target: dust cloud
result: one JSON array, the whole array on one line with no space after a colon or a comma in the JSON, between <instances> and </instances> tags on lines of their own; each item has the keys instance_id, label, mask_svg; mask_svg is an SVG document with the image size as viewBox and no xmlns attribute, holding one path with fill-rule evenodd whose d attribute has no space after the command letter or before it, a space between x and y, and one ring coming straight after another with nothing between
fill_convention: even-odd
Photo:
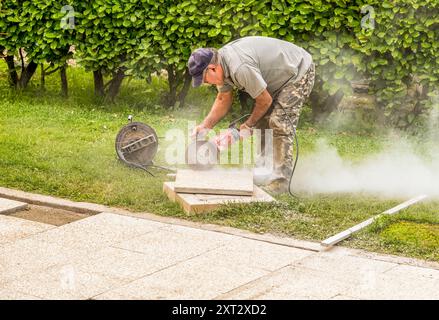
<instances>
[{"instance_id":1,"label":"dust cloud","mask_svg":"<svg viewBox=\"0 0 439 320\"><path fill-rule=\"evenodd\" d=\"M319 193L366 193L381 196L385 198L405 198L425 194L433 198L439 198L439 108L434 108L429 118L428 125L428 133L421 142L411 142L411 139L404 139L395 134L390 135L386 140L387 142L380 152L369 155L360 160L352 161L340 156L336 148L330 145L324 140L317 141L314 152L301 156L292 183L292 190L314 194Z\"/></svg>"}]
</instances>

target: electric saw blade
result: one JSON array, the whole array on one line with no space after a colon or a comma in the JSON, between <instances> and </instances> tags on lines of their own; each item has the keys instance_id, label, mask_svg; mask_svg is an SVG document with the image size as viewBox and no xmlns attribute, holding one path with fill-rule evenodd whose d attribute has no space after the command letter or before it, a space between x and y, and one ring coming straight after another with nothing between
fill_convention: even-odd
<instances>
[{"instance_id":1,"label":"electric saw blade","mask_svg":"<svg viewBox=\"0 0 439 320\"><path fill-rule=\"evenodd\" d=\"M207 170L212 168L219 163L219 152L217 146L213 142L205 140L196 140L189 144L188 148L186 149L186 153L185 157L186 163L191 169L200 170Z\"/></svg>"}]
</instances>

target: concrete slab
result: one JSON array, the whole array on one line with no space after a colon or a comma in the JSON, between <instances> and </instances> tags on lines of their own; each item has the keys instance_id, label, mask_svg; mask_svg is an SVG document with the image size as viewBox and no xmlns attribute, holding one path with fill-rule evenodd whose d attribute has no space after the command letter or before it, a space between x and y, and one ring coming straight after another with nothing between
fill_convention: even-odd
<instances>
[{"instance_id":1,"label":"concrete slab","mask_svg":"<svg viewBox=\"0 0 439 320\"><path fill-rule=\"evenodd\" d=\"M182 207L186 213L202 213L209 212L216 209L222 205L233 203L242 204L242 203L265 202L275 202L275 199L258 187L254 185L254 190L252 196L230 195L221 195L189 193L175 193L174 182L164 182L163 186L163 190L170 200L178 202Z\"/></svg>"},{"instance_id":2,"label":"concrete slab","mask_svg":"<svg viewBox=\"0 0 439 320\"><path fill-rule=\"evenodd\" d=\"M353 249L343 248L353 253L353 255L362 257L368 259L383 261L413 266L424 268L431 269L439 270L439 264L438 262L422 260L418 259L386 254L380 254L368 251L361 250L357 249ZM332 248L335 249L340 249L338 248Z\"/></svg>"},{"instance_id":3,"label":"concrete slab","mask_svg":"<svg viewBox=\"0 0 439 320\"><path fill-rule=\"evenodd\" d=\"M86 272L75 266L67 264L68 265L61 265L53 266L41 272L29 274L6 284L5 288L12 291L17 291L26 294L39 297L43 299L57 300L62 299L89 299L114 287L124 284L117 280L94 273Z\"/></svg>"},{"instance_id":4,"label":"concrete slab","mask_svg":"<svg viewBox=\"0 0 439 320\"><path fill-rule=\"evenodd\" d=\"M30 295L15 291L6 289L0 289L0 300L41 300L40 298Z\"/></svg>"},{"instance_id":5,"label":"concrete slab","mask_svg":"<svg viewBox=\"0 0 439 320\"><path fill-rule=\"evenodd\" d=\"M6 244L29 236L35 234L48 230L54 227L51 225L30 221L19 218L2 215L0 215L0 244Z\"/></svg>"},{"instance_id":6,"label":"concrete slab","mask_svg":"<svg viewBox=\"0 0 439 320\"><path fill-rule=\"evenodd\" d=\"M93 250L106 247L116 243L136 237L161 228L164 224L143 219L139 219L127 216L118 215L109 213L103 213L56 228L35 236L34 239L49 242L55 242L64 247L80 249Z\"/></svg>"},{"instance_id":7,"label":"concrete slab","mask_svg":"<svg viewBox=\"0 0 439 320\"><path fill-rule=\"evenodd\" d=\"M3 198L0 198L0 214L8 214L19 211L24 210L28 207L27 203L11 200Z\"/></svg>"},{"instance_id":8,"label":"concrete slab","mask_svg":"<svg viewBox=\"0 0 439 320\"><path fill-rule=\"evenodd\" d=\"M343 293L346 295L361 299L369 299L373 300L378 299L393 299L404 300L408 299L425 300L435 300L439 299L439 281L435 279L429 279L421 276L417 278L411 277L403 277L385 273L377 276L375 281L359 286L353 286Z\"/></svg>"},{"instance_id":9,"label":"concrete slab","mask_svg":"<svg viewBox=\"0 0 439 320\"><path fill-rule=\"evenodd\" d=\"M196 193L203 194L226 195L235 195L252 196L254 188L253 181L253 174L252 170L246 169L222 169L202 170L180 169L177 172L174 186L176 193Z\"/></svg>"},{"instance_id":10,"label":"concrete slab","mask_svg":"<svg viewBox=\"0 0 439 320\"><path fill-rule=\"evenodd\" d=\"M117 248L113 248L109 247L92 254L86 256L78 262L78 267L82 270L89 273L94 273L124 282L128 282L148 275L175 264L175 256L172 256L167 259L166 258L160 258L160 254L163 255L163 252L158 255L151 256L147 254L140 253Z\"/></svg>"},{"instance_id":11,"label":"concrete slab","mask_svg":"<svg viewBox=\"0 0 439 320\"><path fill-rule=\"evenodd\" d=\"M208 257L213 261L222 261L229 264L235 264L241 267L248 267L265 270L266 271L274 271L298 261L313 254L311 251L306 251L284 246L281 246L264 242L245 239L236 239L224 245L224 246L204 254L204 257Z\"/></svg>"},{"instance_id":12,"label":"concrete slab","mask_svg":"<svg viewBox=\"0 0 439 320\"><path fill-rule=\"evenodd\" d=\"M384 273L387 274L385 275L411 279L425 279L435 281L439 281L439 270L432 269L428 268L420 267L405 265L398 265L398 266ZM439 292L439 286L438 289Z\"/></svg>"},{"instance_id":13,"label":"concrete slab","mask_svg":"<svg viewBox=\"0 0 439 320\"><path fill-rule=\"evenodd\" d=\"M151 260L151 265L156 267L159 266L170 266L176 263L186 260L222 246L233 239L233 236L226 235L189 228L172 226L172 227L162 229L134 238L113 245L113 247L140 253L147 255Z\"/></svg>"},{"instance_id":14,"label":"concrete slab","mask_svg":"<svg viewBox=\"0 0 439 320\"><path fill-rule=\"evenodd\" d=\"M376 281L377 276L397 266L397 264L382 261L368 260L360 257L356 257L348 255L326 252L322 252L303 259L295 263L296 266L319 271L328 273L335 279L342 281L348 281L360 285L367 285Z\"/></svg>"},{"instance_id":15,"label":"concrete slab","mask_svg":"<svg viewBox=\"0 0 439 320\"><path fill-rule=\"evenodd\" d=\"M116 289L107 292L96 297L96 299L212 299L219 295L229 291L236 287L243 285L260 277L269 273L259 269L239 266L235 264L231 264L227 261L213 261L208 257L201 255L201 256L185 261L174 266L148 276Z\"/></svg>"},{"instance_id":16,"label":"concrete slab","mask_svg":"<svg viewBox=\"0 0 439 320\"><path fill-rule=\"evenodd\" d=\"M31 237L13 243L7 247L0 250L0 283L10 282L20 278L25 275L31 273L37 273L52 266L67 263L73 263L84 258L90 252L82 249L74 249L62 246L56 243L35 240Z\"/></svg>"},{"instance_id":17,"label":"concrete slab","mask_svg":"<svg viewBox=\"0 0 439 320\"><path fill-rule=\"evenodd\" d=\"M329 299L345 292L351 286L348 282L344 282L333 278L329 273L310 269L295 267L290 266L282 269L258 280L241 287L235 289L223 295L217 297L217 299L275 299L283 300L308 299Z\"/></svg>"}]
</instances>

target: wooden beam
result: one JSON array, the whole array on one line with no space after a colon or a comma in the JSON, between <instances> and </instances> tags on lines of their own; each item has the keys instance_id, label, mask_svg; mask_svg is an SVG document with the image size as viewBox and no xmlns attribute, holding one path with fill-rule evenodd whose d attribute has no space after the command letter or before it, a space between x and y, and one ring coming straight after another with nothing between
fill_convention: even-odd
<instances>
[{"instance_id":1,"label":"wooden beam","mask_svg":"<svg viewBox=\"0 0 439 320\"><path fill-rule=\"evenodd\" d=\"M410 206L427 198L427 195L421 195L400 204L384 212L350 228L335 235L322 241L320 244L326 247L330 247L345 239L349 237L353 234L372 224L375 220L383 215L392 215Z\"/></svg>"}]
</instances>

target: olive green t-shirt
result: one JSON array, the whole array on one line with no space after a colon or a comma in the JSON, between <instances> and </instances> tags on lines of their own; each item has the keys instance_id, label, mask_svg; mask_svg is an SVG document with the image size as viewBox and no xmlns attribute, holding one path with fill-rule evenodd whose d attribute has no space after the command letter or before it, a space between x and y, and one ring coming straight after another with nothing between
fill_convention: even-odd
<instances>
[{"instance_id":1,"label":"olive green t-shirt","mask_svg":"<svg viewBox=\"0 0 439 320\"><path fill-rule=\"evenodd\" d=\"M232 90L235 87L240 90L246 91L252 98L256 98L266 89L273 97L290 80L294 81L299 80L308 69L312 63L312 58L310 54L302 48L297 46L292 43L274 38L255 36L246 37L230 42L218 50L219 54L219 62L223 68L224 72L224 85L217 87L219 92L224 92Z\"/></svg>"}]
</instances>

